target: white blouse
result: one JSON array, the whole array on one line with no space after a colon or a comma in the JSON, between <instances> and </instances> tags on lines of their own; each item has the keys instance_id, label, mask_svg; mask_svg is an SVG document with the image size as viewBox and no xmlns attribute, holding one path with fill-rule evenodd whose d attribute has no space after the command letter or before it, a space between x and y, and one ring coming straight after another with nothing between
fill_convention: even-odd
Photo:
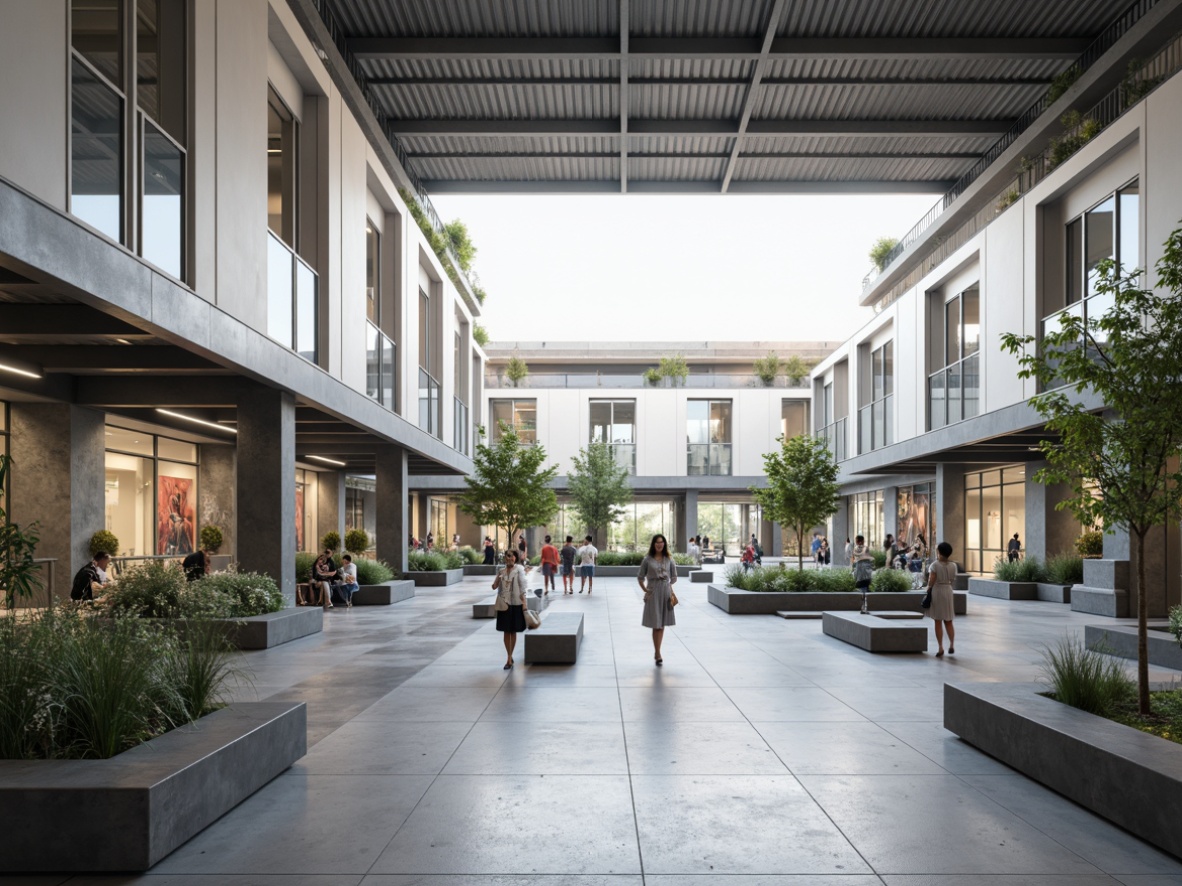
<instances>
[{"instance_id":1,"label":"white blouse","mask_svg":"<svg viewBox=\"0 0 1182 886\"><path fill-rule=\"evenodd\" d=\"M524 569L521 565L515 565L512 570L506 570L498 574L494 586L498 591L498 596L502 598L511 606L524 606L526 593L526 577Z\"/></svg>"}]
</instances>

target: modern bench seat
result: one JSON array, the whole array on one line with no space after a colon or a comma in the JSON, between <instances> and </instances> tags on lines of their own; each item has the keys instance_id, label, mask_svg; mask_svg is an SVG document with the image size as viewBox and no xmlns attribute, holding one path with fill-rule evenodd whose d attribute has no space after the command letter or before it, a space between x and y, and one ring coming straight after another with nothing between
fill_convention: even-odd
<instances>
[{"instance_id":1,"label":"modern bench seat","mask_svg":"<svg viewBox=\"0 0 1182 886\"><path fill-rule=\"evenodd\" d=\"M915 624L916 614L907 612L884 612L865 615L856 612L836 611L824 611L822 615L823 633L873 653L900 652L927 652L928 630L926 624Z\"/></svg>"},{"instance_id":2,"label":"modern bench seat","mask_svg":"<svg viewBox=\"0 0 1182 886\"><path fill-rule=\"evenodd\" d=\"M527 664L544 663L559 663L572 664L576 662L579 648L583 635L583 613L554 612L544 618L541 627L526 632L524 639L524 659Z\"/></svg>"}]
</instances>

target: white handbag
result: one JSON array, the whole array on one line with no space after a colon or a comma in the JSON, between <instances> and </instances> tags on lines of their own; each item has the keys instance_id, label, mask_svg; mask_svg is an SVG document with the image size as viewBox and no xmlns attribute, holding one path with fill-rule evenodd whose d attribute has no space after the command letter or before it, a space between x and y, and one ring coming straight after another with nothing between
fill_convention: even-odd
<instances>
[{"instance_id":1,"label":"white handbag","mask_svg":"<svg viewBox=\"0 0 1182 886\"><path fill-rule=\"evenodd\" d=\"M532 610L526 609L525 614L525 618L528 629L532 630L540 627L541 620L538 614Z\"/></svg>"}]
</instances>

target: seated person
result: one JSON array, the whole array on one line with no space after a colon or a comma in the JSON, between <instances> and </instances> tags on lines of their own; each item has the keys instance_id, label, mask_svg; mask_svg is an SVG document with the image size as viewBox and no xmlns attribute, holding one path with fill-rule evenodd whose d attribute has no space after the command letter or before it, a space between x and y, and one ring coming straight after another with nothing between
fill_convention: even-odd
<instances>
[{"instance_id":1,"label":"seated person","mask_svg":"<svg viewBox=\"0 0 1182 886\"><path fill-rule=\"evenodd\" d=\"M319 585L321 590L321 600L325 609L332 608L331 596L332 592L332 581L338 577L338 569L332 557L331 549L325 549L315 562L312 569L312 582Z\"/></svg>"},{"instance_id":2,"label":"seated person","mask_svg":"<svg viewBox=\"0 0 1182 886\"><path fill-rule=\"evenodd\" d=\"M342 557L342 565L338 572L339 580L336 587L348 607L352 607L352 596L359 588L357 577L357 569L350 554L346 553Z\"/></svg>"},{"instance_id":3,"label":"seated person","mask_svg":"<svg viewBox=\"0 0 1182 886\"><path fill-rule=\"evenodd\" d=\"M92 561L80 569L73 579L71 590L71 599L77 601L94 601L100 599L109 580L106 571L111 559L110 554L104 551L98 551Z\"/></svg>"},{"instance_id":4,"label":"seated person","mask_svg":"<svg viewBox=\"0 0 1182 886\"><path fill-rule=\"evenodd\" d=\"M182 567L186 575L187 580L191 582L200 578L209 573L210 560L208 551L202 549L198 549L184 558L182 562Z\"/></svg>"}]
</instances>

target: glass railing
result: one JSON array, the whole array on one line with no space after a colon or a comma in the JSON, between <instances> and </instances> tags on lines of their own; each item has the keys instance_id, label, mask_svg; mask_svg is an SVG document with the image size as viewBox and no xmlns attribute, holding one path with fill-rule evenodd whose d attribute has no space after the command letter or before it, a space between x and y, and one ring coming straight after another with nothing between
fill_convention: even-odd
<instances>
[{"instance_id":1,"label":"glass railing","mask_svg":"<svg viewBox=\"0 0 1182 886\"><path fill-rule=\"evenodd\" d=\"M366 322L367 395L393 410L396 406L395 395L396 385L396 344L372 323Z\"/></svg>"},{"instance_id":2,"label":"glass railing","mask_svg":"<svg viewBox=\"0 0 1182 886\"><path fill-rule=\"evenodd\" d=\"M687 444L687 476L704 476L709 475L728 476L732 475L732 461L731 444L719 443Z\"/></svg>"},{"instance_id":3,"label":"glass railing","mask_svg":"<svg viewBox=\"0 0 1182 886\"><path fill-rule=\"evenodd\" d=\"M316 272L273 233L268 230L267 335L315 364L318 360L318 278Z\"/></svg>"},{"instance_id":4,"label":"glass railing","mask_svg":"<svg viewBox=\"0 0 1182 886\"><path fill-rule=\"evenodd\" d=\"M419 427L436 437L441 436L440 419L440 398L441 388L440 383L420 367L419 374Z\"/></svg>"},{"instance_id":5,"label":"glass railing","mask_svg":"<svg viewBox=\"0 0 1182 886\"><path fill-rule=\"evenodd\" d=\"M929 405L929 426L932 430L976 416L979 411L979 355L974 354L929 375L928 389Z\"/></svg>"},{"instance_id":6,"label":"glass railing","mask_svg":"<svg viewBox=\"0 0 1182 886\"><path fill-rule=\"evenodd\" d=\"M847 418L841 418L830 424L823 427L817 432L817 436L825 439L834 458L838 462L846 460L848 456L847 443Z\"/></svg>"},{"instance_id":7,"label":"glass railing","mask_svg":"<svg viewBox=\"0 0 1182 886\"><path fill-rule=\"evenodd\" d=\"M626 469L631 476L636 474L636 444L610 444L615 464L619 467Z\"/></svg>"},{"instance_id":8,"label":"glass railing","mask_svg":"<svg viewBox=\"0 0 1182 886\"><path fill-rule=\"evenodd\" d=\"M644 388L651 387L640 373L622 373L616 374L600 372L570 373L546 373L531 370L530 375L518 385L492 371L485 374L485 386L492 389L526 387L534 389L555 388ZM747 374L729 375L691 372L684 383L678 381L676 387L683 388L732 389L764 386L755 375ZM779 378L771 387L779 389L800 389L809 387L809 378L798 380ZM669 386L663 383L655 387L661 388Z\"/></svg>"},{"instance_id":9,"label":"glass railing","mask_svg":"<svg viewBox=\"0 0 1182 886\"><path fill-rule=\"evenodd\" d=\"M469 409L459 398L454 398L454 419L453 434L454 448L461 453L466 455L470 455L469 441L470 437L469 428Z\"/></svg>"},{"instance_id":10,"label":"glass railing","mask_svg":"<svg viewBox=\"0 0 1182 886\"><path fill-rule=\"evenodd\" d=\"M858 415L859 447L859 454L864 454L894 443L893 430L893 395L888 395L880 399L860 408Z\"/></svg>"}]
</instances>

